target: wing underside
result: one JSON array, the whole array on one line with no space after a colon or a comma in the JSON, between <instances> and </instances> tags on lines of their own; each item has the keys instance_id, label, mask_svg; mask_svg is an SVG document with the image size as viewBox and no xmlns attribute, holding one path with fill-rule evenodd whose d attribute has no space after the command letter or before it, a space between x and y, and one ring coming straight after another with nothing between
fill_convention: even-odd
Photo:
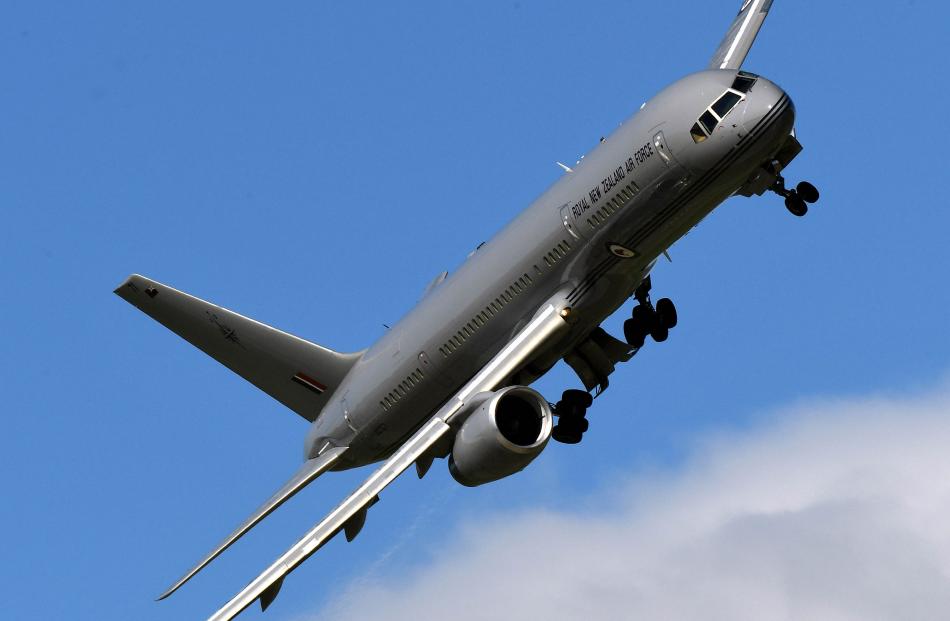
<instances>
[{"instance_id":1,"label":"wing underside","mask_svg":"<svg viewBox=\"0 0 950 621\"><path fill-rule=\"evenodd\" d=\"M773 0L745 0L739 12L712 58L709 65L709 69L739 69L749 52L762 25L772 5Z\"/></svg>"},{"instance_id":2,"label":"wing underside","mask_svg":"<svg viewBox=\"0 0 950 621\"><path fill-rule=\"evenodd\" d=\"M259 598L264 609L274 599L286 576L340 531L345 529L350 539L351 529L357 530L365 519L366 509L377 501L381 491L400 474L414 463L424 459L436 444L453 431L450 425L453 417L462 411L474 395L498 388L502 382L527 361L546 343L567 327L567 323L561 313L561 308L552 303L547 305L472 379L354 492L283 555L213 615L208 621L229 621Z\"/></svg>"}]
</instances>

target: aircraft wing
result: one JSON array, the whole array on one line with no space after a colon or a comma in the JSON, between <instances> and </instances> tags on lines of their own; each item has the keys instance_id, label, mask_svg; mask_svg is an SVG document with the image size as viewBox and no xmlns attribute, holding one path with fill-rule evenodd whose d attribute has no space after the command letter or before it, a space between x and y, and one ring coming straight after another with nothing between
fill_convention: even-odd
<instances>
[{"instance_id":1,"label":"aircraft wing","mask_svg":"<svg viewBox=\"0 0 950 621\"><path fill-rule=\"evenodd\" d=\"M743 0L742 6L738 14L711 60L709 65L709 69L739 69L750 50L759 31L772 5L773 0Z\"/></svg>"},{"instance_id":2,"label":"aircraft wing","mask_svg":"<svg viewBox=\"0 0 950 621\"><path fill-rule=\"evenodd\" d=\"M379 493L414 462L421 459L444 437L453 431L450 422L476 394L498 388L502 381L530 359L540 347L569 326L561 313L570 312L550 302L474 377L354 492L283 555L213 615L208 621L229 621L259 598L264 610L276 596L285 577L341 530L346 530L349 540L362 525L367 509L378 500Z\"/></svg>"},{"instance_id":3,"label":"aircraft wing","mask_svg":"<svg viewBox=\"0 0 950 621\"><path fill-rule=\"evenodd\" d=\"M167 598L268 515L323 473L330 469L339 458L347 449L347 447L333 447L323 452L319 456L309 460L295 473L293 477L215 548L156 599L160 600Z\"/></svg>"}]
</instances>

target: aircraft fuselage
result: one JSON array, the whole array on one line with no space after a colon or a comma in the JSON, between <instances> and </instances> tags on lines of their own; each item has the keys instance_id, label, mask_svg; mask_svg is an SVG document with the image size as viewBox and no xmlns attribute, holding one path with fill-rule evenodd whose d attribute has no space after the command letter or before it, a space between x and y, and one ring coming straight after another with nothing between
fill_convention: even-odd
<instances>
[{"instance_id":1,"label":"aircraft fuselage","mask_svg":"<svg viewBox=\"0 0 950 621\"><path fill-rule=\"evenodd\" d=\"M478 248L456 272L440 283L361 357L312 425L305 444L305 455L312 458L329 444L350 447L337 469L360 466L386 457L497 353L548 299L557 298L570 306L571 330L519 372L518 383L528 383L541 376L629 298L660 255L738 189L786 143L794 125L794 107L782 89L760 76L736 104L698 141L691 134L703 113L735 85L736 70L710 70L689 75L658 93L489 241Z\"/></svg>"}]
</instances>

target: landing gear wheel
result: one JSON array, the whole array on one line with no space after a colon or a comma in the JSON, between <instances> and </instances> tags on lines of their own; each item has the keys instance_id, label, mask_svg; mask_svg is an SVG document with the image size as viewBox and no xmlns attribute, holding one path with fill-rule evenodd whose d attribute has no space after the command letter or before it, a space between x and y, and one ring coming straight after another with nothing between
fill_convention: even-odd
<instances>
[{"instance_id":1,"label":"landing gear wheel","mask_svg":"<svg viewBox=\"0 0 950 621\"><path fill-rule=\"evenodd\" d=\"M806 203L802 198L795 193L785 198L785 205L789 212L798 217L804 216L808 210Z\"/></svg>"},{"instance_id":2,"label":"landing gear wheel","mask_svg":"<svg viewBox=\"0 0 950 621\"><path fill-rule=\"evenodd\" d=\"M591 406L593 402L593 397L587 391L576 389L570 389L563 392L562 397L562 402L566 403L571 402L579 406L585 410Z\"/></svg>"},{"instance_id":3,"label":"landing gear wheel","mask_svg":"<svg viewBox=\"0 0 950 621\"><path fill-rule=\"evenodd\" d=\"M655 309L646 295L642 299L638 298L639 304L632 309L632 318L624 323L624 334L628 344L634 348L641 348L648 334L657 342L662 342L668 339L670 329L676 326L678 322L677 312L674 303L668 298L663 298L657 301Z\"/></svg>"},{"instance_id":4,"label":"landing gear wheel","mask_svg":"<svg viewBox=\"0 0 950 621\"><path fill-rule=\"evenodd\" d=\"M576 444L580 442L584 433L589 429L589 423L585 417L587 408L592 404L593 398L587 391L571 389L564 391L561 400L555 406L555 412L559 419L552 431L552 436L555 441L567 444Z\"/></svg>"},{"instance_id":5,"label":"landing gear wheel","mask_svg":"<svg viewBox=\"0 0 950 621\"><path fill-rule=\"evenodd\" d=\"M668 298L661 298L656 304L656 314L659 325L667 329L671 329L676 327L678 321L676 308L672 301Z\"/></svg>"},{"instance_id":6,"label":"landing gear wheel","mask_svg":"<svg viewBox=\"0 0 950 621\"><path fill-rule=\"evenodd\" d=\"M652 306L645 304L639 304L632 309L632 320L648 328L652 325L655 317L655 311Z\"/></svg>"},{"instance_id":7,"label":"landing gear wheel","mask_svg":"<svg viewBox=\"0 0 950 621\"><path fill-rule=\"evenodd\" d=\"M640 322L634 319L625 320L623 327L625 339L630 347L639 349L644 345L647 333L643 328Z\"/></svg>"},{"instance_id":8,"label":"landing gear wheel","mask_svg":"<svg viewBox=\"0 0 950 621\"><path fill-rule=\"evenodd\" d=\"M807 204L817 202L820 196L816 187L808 182L804 181L799 183L795 189L787 189L785 185L785 180L781 175L777 175L774 183L770 190L785 198L785 204L787 209L794 215L800 217L805 215L808 210Z\"/></svg>"},{"instance_id":9,"label":"landing gear wheel","mask_svg":"<svg viewBox=\"0 0 950 621\"><path fill-rule=\"evenodd\" d=\"M582 440L583 434L588 428L589 424L586 419L582 418L577 422L559 421L554 427L552 431L552 437L555 441L566 444L577 444Z\"/></svg>"},{"instance_id":10,"label":"landing gear wheel","mask_svg":"<svg viewBox=\"0 0 950 621\"><path fill-rule=\"evenodd\" d=\"M815 203L819 200L820 194L816 187L807 181L801 181L796 187L796 192L801 199L806 203Z\"/></svg>"},{"instance_id":11,"label":"landing gear wheel","mask_svg":"<svg viewBox=\"0 0 950 621\"><path fill-rule=\"evenodd\" d=\"M669 333L669 329L661 326L657 326L652 330L650 334L655 342L663 342L668 339Z\"/></svg>"}]
</instances>

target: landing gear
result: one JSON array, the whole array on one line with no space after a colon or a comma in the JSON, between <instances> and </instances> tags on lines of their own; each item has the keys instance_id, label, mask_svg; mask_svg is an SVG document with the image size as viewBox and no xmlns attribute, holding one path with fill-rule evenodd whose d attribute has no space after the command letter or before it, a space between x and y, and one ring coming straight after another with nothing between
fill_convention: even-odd
<instances>
[{"instance_id":1,"label":"landing gear","mask_svg":"<svg viewBox=\"0 0 950 621\"><path fill-rule=\"evenodd\" d=\"M820 196L819 192L815 186L806 181L801 181L796 187L796 192L802 200L808 203L815 203L819 200Z\"/></svg>"},{"instance_id":2,"label":"landing gear","mask_svg":"<svg viewBox=\"0 0 950 621\"><path fill-rule=\"evenodd\" d=\"M562 398L555 406L555 413L558 417L558 421L552 432L552 436L556 441L567 444L576 444L580 442L584 433L589 429L589 423L585 417L587 409L591 406L593 399L589 393L581 390L572 389L564 391Z\"/></svg>"},{"instance_id":3,"label":"landing gear","mask_svg":"<svg viewBox=\"0 0 950 621\"><path fill-rule=\"evenodd\" d=\"M639 348L643 346L647 335L650 333L650 327L655 323L654 319L655 312L651 306L641 305L634 307L631 319L625 321L623 327L625 339L630 346L634 348Z\"/></svg>"},{"instance_id":4,"label":"landing gear","mask_svg":"<svg viewBox=\"0 0 950 621\"><path fill-rule=\"evenodd\" d=\"M649 277L639 286L634 295L639 303L633 309L631 318L624 323L624 334L628 344L635 349L643 346L647 335L651 336L655 342L663 342L668 338L669 330L676 326L678 322L677 312L672 301L667 298L660 299L654 307L649 298L649 292L651 285Z\"/></svg>"},{"instance_id":5,"label":"landing gear","mask_svg":"<svg viewBox=\"0 0 950 621\"><path fill-rule=\"evenodd\" d=\"M785 198L785 205L789 212L798 217L804 216L808 210L808 205L817 202L820 196L819 192L816 187L807 181L803 181L798 184L795 189L788 190L785 186L785 179L779 174L774 184L770 190Z\"/></svg>"},{"instance_id":6,"label":"landing gear","mask_svg":"<svg viewBox=\"0 0 950 621\"><path fill-rule=\"evenodd\" d=\"M807 205L801 197L793 195L785 198L785 205L789 212L798 217L802 217L807 213L808 209Z\"/></svg>"}]
</instances>

